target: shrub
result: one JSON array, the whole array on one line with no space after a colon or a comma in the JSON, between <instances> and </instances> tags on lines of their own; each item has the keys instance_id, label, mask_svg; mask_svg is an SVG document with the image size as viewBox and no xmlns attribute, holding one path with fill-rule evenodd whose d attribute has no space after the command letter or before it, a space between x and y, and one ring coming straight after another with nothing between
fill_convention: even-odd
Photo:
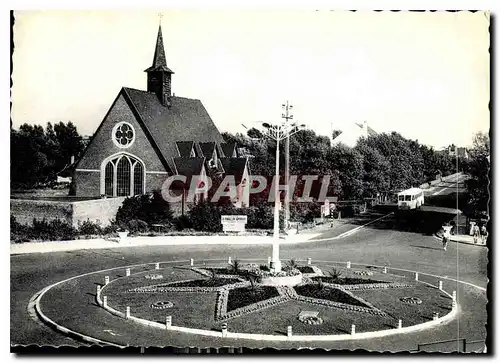
<instances>
[{"instance_id":1,"label":"shrub","mask_svg":"<svg viewBox=\"0 0 500 363\"><path fill-rule=\"evenodd\" d=\"M148 225L145 221L138 219L131 219L126 225L127 228L130 233L147 232L148 230Z\"/></svg>"},{"instance_id":2,"label":"shrub","mask_svg":"<svg viewBox=\"0 0 500 363\"><path fill-rule=\"evenodd\" d=\"M87 220L80 224L78 228L78 233L81 235L101 235L103 232L103 230L99 223L96 223L89 220Z\"/></svg>"},{"instance_id":3,"label":"shrub","mask_svg":"<svg viewBox=\"0 0 500 363\"><path fill-rule=\"evenodd\" d=\"M187 216L193 229L200 231L217 232L222 232L221 215L228 215L235 214L238 212L233 205L229 203L225 203L217 205L208 201L203 201L203 202L193 205Z\"/></svg>"},{"instance_id":4,"label":"shrub","mask_svg":"<svg viewBox=\"0 0 500 363\"><path fill-rule=\"evenodd\" d=\"M174 226L176 230L181 231L185 229L187 229L192 228L192 224L189 217L186 215L181 215L173 219L173 226Z\"/></svg>"},{"instance_id":5,"label":"shrub","mask_svg":"<svg viewBox=\"0 0 500 363\"><path fill-rule=\"evenodd\" d=\"M147 224L166 224L170 225L173 219L172 211L168 202L164 200L160 192L154 190L151 194L141 195L130 197L125 199L122 205L118 210L116 217L116 222L119 226L126 227L133 220L139 220L143 221Z\"/></svg>"}]
</instances>

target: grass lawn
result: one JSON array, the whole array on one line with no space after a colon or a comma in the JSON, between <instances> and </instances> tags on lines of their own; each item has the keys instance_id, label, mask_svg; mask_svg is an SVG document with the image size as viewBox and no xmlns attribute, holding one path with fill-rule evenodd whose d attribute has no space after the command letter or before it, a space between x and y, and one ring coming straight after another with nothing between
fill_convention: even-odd
<instances>
[{"instance_id":1,"label":"grass lawn","mask_svg":"<svg viewBox=\"0 0 500 363\"><path fill-rule=\"evenodd\" d=\"M305 285L294 286L295 290L299 295L337 302L346 304L360 306L364 307L368 307L367 305L355 299L349 295L344 292L337 289L325 286L321 286L314 284L309 284Z\"/></svg>"},{"instance_id":2,"label":"grass lawn","mask_svg":"<svg viewBox=\"0 0 500 363\"><path fill-rule=\"evenodd\" d=\"M275 287L269 286L256 286L254 288L250 287L245 287L233 289L229 291L227 306L227 311L231 311L242 307L278 296L279 294Z\"/></svg>"}]
</instances>

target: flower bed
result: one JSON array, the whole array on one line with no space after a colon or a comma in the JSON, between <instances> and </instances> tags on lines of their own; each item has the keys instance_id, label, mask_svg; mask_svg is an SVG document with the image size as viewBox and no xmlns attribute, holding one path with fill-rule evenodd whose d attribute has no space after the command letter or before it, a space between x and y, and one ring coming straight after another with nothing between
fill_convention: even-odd
<instances>
[{"instance_id":1,"label":"flower bed","mask_svg":"<svg viewBox=\"0 0 500 363\"><path fill-rule=\"evenodd\" d=\"M328 287L320 287L314 284L312 285L302 285L294 287L294 288L298 295L300 295L317 299L326 300L350 305L361 306L366 306L366 305L350 295L344 292L339 289Z\"/></svg>"},{"instance_id":2,"label":"flower bed","mask_svg":"<svg viewBox=\"0 0 500 363\"><path fill-rule=\"evenodd\" d=\"M255 286L254 288L250 287L243 287L230 290L228 295L227 310L228 312L249 305L272 298L280 295L275 287L267 286Z\"/></svg>"},{"instance_id":3,"label":"flower bed","mask_svg":"<svg viewBox=\"0 0 500 363\"><path fill-rule=\"evenodd\" d=\"M176 282L168 284L168 287L221 287L221 286L234 284L241 281L240 279L232 278L218 277L214 277L216 278L204 279L192 280L181 282Z\"/></svg>"}]
</instances>

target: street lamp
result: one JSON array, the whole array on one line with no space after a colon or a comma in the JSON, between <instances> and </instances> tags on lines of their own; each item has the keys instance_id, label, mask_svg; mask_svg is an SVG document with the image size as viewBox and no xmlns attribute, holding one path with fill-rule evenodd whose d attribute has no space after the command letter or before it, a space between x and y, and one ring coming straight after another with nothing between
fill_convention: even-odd
<instances>
[{"instance_id":1,"label":"street lamp","mask_svg":"<svg viewBox=\"0 0 500 363\"><path fill-rule=\"evenodd\" d=\"M275 199L274 214L273 243L272 257L270 269L274 272L281 272L281 262L279 258L279 207L280 203L279 192L279 142L284 139L288 138L302 129L306 127L303 125L291 124L287 122L274 125L267 123L262 123L262 125L267 131L264 135L276 141L276 162L274 188Z\"/></svg>"}]
</instances>

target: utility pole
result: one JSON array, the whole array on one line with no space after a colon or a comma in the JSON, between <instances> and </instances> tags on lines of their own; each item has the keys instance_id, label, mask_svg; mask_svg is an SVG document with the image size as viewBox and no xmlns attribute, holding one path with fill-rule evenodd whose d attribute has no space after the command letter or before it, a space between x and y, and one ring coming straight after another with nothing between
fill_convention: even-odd
<instances>
[{"instance_id":1,"label":"utility pole","mask_svg":"<svg viewBox=\"0 0 500 363\"><path fill-rule=\"evenodd\" d=\"M290 217L289 202L290 198L289 193L289 173L290 163L289 159L290 155L289 148L290 139L290 135L288 132L285 141L285 187L284 210L284 226L285 234L289 227L289 221ZM282 117L285 121L286 128L290 122L288 121L294 119L291 111L294 105L290 105L288 101L282 105L283 110Z\"/></svg>"},{"instance_id":2,"label":"utility pole","mask_svg":"<svg viewBox=\"0 0 500 363\"><path fill-rule=\"evenodd\" d=\"M287 124L281 123L283 124L272 125L268 123L264 123L262 124L267 130L266 136L276 141L276 164L274 186L274 191L275 201L274 210L273 241L272 258L270 267L272 272L281 272L281 262L279 256L279 207L280 203L279 184L279 142L294 134L305 127L305 125Z\"/></svg>"}]
</instances>

